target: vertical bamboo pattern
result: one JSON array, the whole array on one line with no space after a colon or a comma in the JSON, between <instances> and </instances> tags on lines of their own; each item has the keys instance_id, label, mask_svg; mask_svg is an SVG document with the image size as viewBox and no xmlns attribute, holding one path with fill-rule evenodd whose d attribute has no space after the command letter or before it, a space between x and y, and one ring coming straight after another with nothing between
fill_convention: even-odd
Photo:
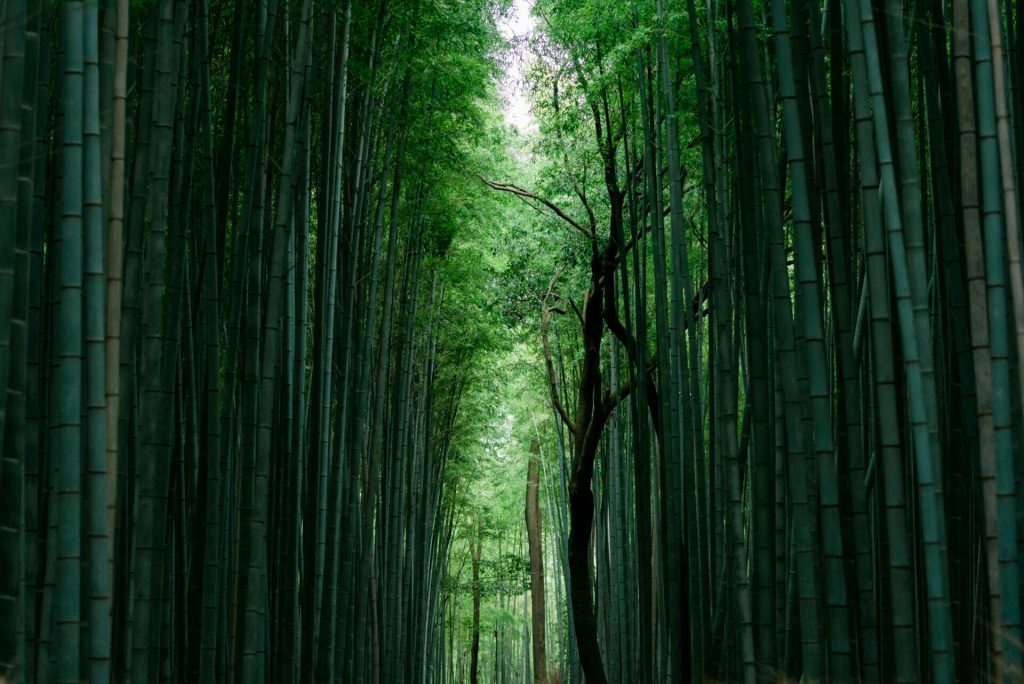
<instances>
[{"instance_id":1,"label":"vertical bamboo pattern","mask_svg":"<svg viewBox=\"0 0 1024 684\"><path fill-rule=\"evenodd\" d=\"M156 681L602 684L606 682L1017 682L1024 674L1024 483L1024 282L1021 243L1024 77L1020 3L991 0L770 0L462 0L152 0L0 1L0 682Z\"/></svg>"}]
</instances>

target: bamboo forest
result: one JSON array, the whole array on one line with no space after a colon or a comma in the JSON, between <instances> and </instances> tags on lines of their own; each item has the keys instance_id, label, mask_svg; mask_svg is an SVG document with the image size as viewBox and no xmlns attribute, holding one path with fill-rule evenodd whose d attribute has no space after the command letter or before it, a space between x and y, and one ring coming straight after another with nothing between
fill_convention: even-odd
<instances>
[{"instance_id":1,"label":"bamboo forest","mask_svg":"<svg viewBox=\"0 0 1024 684\"><path fill-rule=\"evenodd\" d=\"M147 682L425 684L1024 683L1024 1L1016 0L0 0L0 684Z\"/></svg>"}]
</instances>

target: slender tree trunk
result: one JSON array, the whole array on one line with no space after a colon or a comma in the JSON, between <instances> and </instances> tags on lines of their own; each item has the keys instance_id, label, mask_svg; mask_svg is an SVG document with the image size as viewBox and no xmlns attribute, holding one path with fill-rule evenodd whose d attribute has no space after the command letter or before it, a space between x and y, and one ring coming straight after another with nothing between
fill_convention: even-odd
<instances>
[{"instance_id":1,"label":"slender tree trunk","mask_svg":"<svg viewBox=\"0 0 1024 684\"><path fill-rule=\"evenodd\" d=\"M480 620L481 598L480 576L479 569L482 552L482 522L478 522L475 541L470 541L470 548L472 567L472 634L470 672L469 678L470 684L478 684L480 637Z\"/></svg>"},{"instance_id":2,"label":"slender tree trunk","mask_svg":"<svg viewBox=\"0 0 1024 684\"><path fill-rule=\"evenodd\" d=\"M531 447L531 456L528 463L525 514L530 558L531 624L533 667L533 680L535 684L547 684L547 664L545 651L546 637L546 625L542 527L538 494L539 478L539 446L535 439Z\"/></svg>"}]
</instances>

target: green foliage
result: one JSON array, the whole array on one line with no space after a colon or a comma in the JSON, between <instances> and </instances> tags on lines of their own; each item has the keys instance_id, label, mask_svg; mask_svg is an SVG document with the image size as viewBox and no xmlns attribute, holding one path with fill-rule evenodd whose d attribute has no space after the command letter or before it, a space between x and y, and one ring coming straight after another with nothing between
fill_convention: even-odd
<instances>
[{"instance_id":1,"label":"green foliage","mask_svg":"<svg viewBox=\"0 0 1024 684\"><path fill-rule=\"evenodd\" d=\"M480 562L480 579L479 584L481 596L485 600L495 600L500 594L509 595L518 595L529 591L529 575L530 569L528 557L521 554L503 553L492 558L483 558ZM471 595L473 588L472 581L449 576L442 584L442 589L449 592L458 592L467 597Z\"/></svg>"}]
</instances>

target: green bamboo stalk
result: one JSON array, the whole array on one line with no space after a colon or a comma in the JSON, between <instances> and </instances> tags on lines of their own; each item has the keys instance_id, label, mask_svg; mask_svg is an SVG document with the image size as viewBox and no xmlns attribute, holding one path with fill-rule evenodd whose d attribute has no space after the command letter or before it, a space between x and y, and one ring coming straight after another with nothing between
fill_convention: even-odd
<instances>
[{"instance_id":1,"label":"green bamboo stalk","mask_svg":"<svg viewBox=\"0 0 1024 684\"><path fill-rule=\"evenodd\" d=\"M1019 205L1020 201L1014 173L1013 150L1010 134L1010 111L1002 40L1003 28L1000 3L995 0L987 0L988 28L992 66L992 81L998 143L1000 151L999 168L1000 186L1002 193L1009 278L1013 305L1014 330L1017 346L1017 359L1024 359L1024 275L1022 277ZM1024 393L1024 367L1018 363L1018 380ZM979 30L979 34L984 34L984 30ZM976 11L980 16L980 8Z\"/></svg>"},{"instance_id":2,"label":"green bamboo stalk","mask_svg":"<svg viewBox=\"0 0 1024 684\"><path fill-rule=\"evenodd\" d=\"M932 339L928 319L919 197L917 187L913 132L905 130L912 123L906 112L909 106L907 75L901 29L893 27L898 18L889 14L889 35L895 57L894 81L903 194L899 194L890 138L880 56L870 4L862 1L859 5L867 69L867 83L873 104L873 118L880 182L880 192L889 244L889 254L907 374L907 393L912 426L926 571L929 623L929 640L936 681L952 681L955 669L952 645L944 510L938 456L936 452L937 422L932 364ZM901 208L899 197L906 197L906 204Z\"/></svg>"},{"instance_id":3,"label":"green bamboo stalk","mask_svg":"<svg viewBox=\"0 0 1024 684\"><path fill-rule=\"evenodd\" d=\"M161 619L161 573L164 567L166 521L165 510L168 489L170 461L169 445L170 431L165 421L170 412L168 393L172 390L163 384L163 355L165 338L172 333L163 326L165 303L165 266L168 193L175 93L172 87L175 56L172 46L174 41L174 8L171 0L162 0L157 11L158 45L154 79L152 181L146 197L148 222L144 263L145 285L143 294L140 423L139 467L137 471L137 499L135 503L137 551L133 606L134 620L132 631L132 672L144 678L155 678L159 670Z\"/></svg>"},{"instance_id":4,"label":"green bamboo stalk","mask_svg":"<svg viewBox=\"0 0 1024 684\"><path fill-rule=\"evenodd\" d=\"M310 432L310 449L317 448L307 456L307 487L316 487L317 497L308 496L303 516L303 539L305 558L302 613L304 623L310 632L302 638L302 676L303 681L312 676L317 635L320 628L319 617L312 612L322 590L323 550L326 532L329 436L326 426L329 421L335 330L335 305L338 288L339 230L342 221L340 205L343 176L348 68L352 2L347 2L344 9L337 75L332 77L335 99L332 137L328 142L333 153L327 157L331 166L327 175L331 189L331 210L325 241L318 240L318 247L324 244L322 265L316 280L318 302L321 302L320 337L314 340L314 358L311 394L320 398L311 408L314 414Z\"/></svg>"},{"instance_id":5,"label":"green bamboo stalk","mask_svg":"<svg viewBox=\"0 0 1024 684\"><path fill-rule=\"evenodd\" d=\"M88 606L83 615L88 625L88 643L89 679L96 681L110 680L110 629L111 587L109 574L110 552L108 533L107 419L105 403L105 291L102 208L99 89L98 8L88 5L84 9L84 157L83 161L84 298L83 314L85 329L85 446L84 459L86 471L84 497L87 511L84 524L88 541L85 552L88 563Z\"/></svg>"},{"instance_id":6,"label":"green bamboo stalk","mask_svg":"<svg viewBox=\"0 0 1024 684\"><path fill-rule=\"evenodd\" d=\"M0 146L5 152L0 161L0 221L6 226L14 226L16 222L21 142L21 94L25 77L26 3L17 1L6 3L6 12L3 16L3 40L0 46L0 81L7 94L0 108ZM16 232L7 228L0 235L0 405L0 436L5 435L6 413L6 397L10 375L12 371L11 324L14 305L15 248Z\"/></svg>"},{"instance_id":7,"label":"green bamboo stalk","mask_svg":"<svg viewBox=\"0 0 1024 684\"><path fill-rule=\"evenodd\" d=\"M970 327L977 398L977 418L979 430L978 454L982 493L989 608L991 615L1001 615L1001 586L999 575L995 481L995 446L993 422L992 365L988 324L988 309L979 194L980 176L977 167L977 132L974 102L974 75L970 55L971 43L969 7L965 1L954 4L954 44L957 91L961 177L961 199L967 292L970 305ZM997 678L1002 666L1002 639L996 638L991 641L993 670Z\"/></svg>"},{"instance_id":8,"label":"green bamboo stalk","mask_svg":"<svg viewBox=\"0 0 1024 684\"><path fill-rule=\"evenodd\" d=\"M727 218L720 215L716 184L714 141L708 114L709 102L704 77L697 27L697 16L694 0L688 0L687 7L689 18L691 49L695 70L703 164L702 173L709 228L712 292L712 303L716 324L716 344L708 346L715 349L714 364L722 382L718 393L722 398L723 439L725 448L711 461L725 464L725 477L729 508L726 520L732 566L723 568L731 583L736 583L736 614L740 623L739 647L744 682L751 684L757 679L753 631L753 611L747 563L747 544L743 532L743 501L737 437L737 402L732 335L732 296L726 280L729 259L727 237L724 228ZM697 458L703 458L698 450ZM712 71L715 66L712 56ZM688 300L693 296L687 292Z\"/></svg>"},{"instance_id":9,"label":"green bamboo stalk","mask_svg":"<svg viewBox=\"0 0 1024 684\"><path fill-rule=\"evenodd\" d=\"M4 407L0 423L0 444L4 445L0 464L0 566L5 569L0 575L0 678L17 679L25 669L23 622L25 602L25 555L23 551L23 522L25 459L25 389L27 360L28 246L31 229L32 159L26 152L35 149L31 144L21 145L21 139L34 140L33 117L22 112L22 103L34 102L34 48L37 40L26 20L24 3L8 2L4 22L3 58L0 82L8 95L0 107L0 144L5 152L0 154L0 218L9 227L3 239L11 242L0 247L9 249L10 305L6 331L0 334L9 341L9 353L0 362L0 372L5 390L0 399ZM8 311L4 302L0 302L0 316ZM0 281L7 282L5 272Z\"/></svg>"},{"instance_id":10,"label":"green bamboo stalk","mask_svg":"<svg viewBox=\"0 0 1024 684\"><path fill-rule=\"evenodd\" d=\"M215 677L218 642L217 634L218 616L224 610L219 590L223 569L221 538L224 521L221 513L224 496L226 469L221 447L219 411L220 351L220 320L217 263L213 125L210 109L210 75L209 57L202 48L208 43L208 0L200 5L198 16L200 80L201 170L203 176L202 199L203 252L202 263L203 300L201 314L205 372L203 382L205 389L205 433L202 438L205 454L205 463L199 467L203 475L199 490L205 492L204 526L197 555L202 563L201 588L202 596L199 623L199 679L211 682Z\"/></svg>"},{"instance_id":11,"label":"green bamboo stalk","mask_svg":"<svg viewBox=\"0 0 1024 684\"><path fill-rule=\"evenodd\" d=\"M912 557L909 546L904 477L904 463L901 447L898 407L895 390L896 376L894 365L889 282L879 192L878 168L874 144L874 127L867 90L867 68L861 31L859 5L848 4L847 34L850 47L858 151L861 161L861 195L864 220L865 276L864 293L870 306L873 384L878 407L877 438L885 485L883 499L886 527L890 546L888 575L892 608L895 672L896 681L917 681L918 674L915 653L915 627L913 602Z\"/></svg>"},{"instance_id":12,"label":"green bamboo stalk","mask_svg":"<svg viewBox=\"0 0 1024 684\"><path fill-rule=\"evenodd\" d=\"M811 223L811 202L807 192L808 182L793 71L793 59L783 2L773 0L772 16L779 69L780 98L783 111L783 129L790 167L794 223L795 281L801 295L799 305L805 338L807 371L810 381L809 415L813 416L815 449L817 456L820 512L821 516L827 603L828 608L829 676L841 680L848 680L853 674L853 645L849 629L850 621L846 590L844 543L840 522L838 477L834 460L835 454L830 401L830 379L826 377L827 367L819 281Z\"/></svg>"},{"instance_id":13,"label":"green bamboo stalk","mask_svg":"<svg viewBox=\"0 0 1024 684\"><path fill-rule=\"evenodd\" d=\"M138 332L141 324L142 274L143 245L145 240L146 187L150 169L150 150L152 146L153 117L152 112L155 76L155 55L153 51L142 52L137 49L135 57L139 64L138 96L136 108L136 131L130 146L126 142L126 152L130 150L130 192L125 188L129 199L124 230L123 286L120 307L121 335L117 395L126 399L118 404L117 450L128 458L137 455L139 411L137 372L140 345ZM125 493L115 511L115 532L114 559L127 559L114 564L112 579L114 586L131 586L137 570L133 549L134 539L132 519L135 509L134 471L130 465L120 469L116 487ZM115 593L112 624L113 668L120 673L128 673L132 666L132 639L129 632L134 613L134 602L131 591ZM157 12L150 7L143 20L145 41L150 45L157 41Z\"/></svg>"},{"instance_id":14,"label":"green bamboo stalk","mask_svg":"<svg viewBox=\"0 0 1024 684\"><path fill-rule=\"evenodd\" d=\"M699 317L695 320L689 319L687 303L692 302L694 291L682 204L682 185L674 68L670 58L664 9L661 0L656 0L657 19L660 31L658 39L658 72L662 92L665 122L665 162L668 166L668 178L671 234L670 261L672 269L670 280L672 301L671 316L676 334L672 339L670 349L673 356L672 378L677 384L673 396L681 397L682 409L678 415L682 425L682 438L678 451L666 451L667 471L674 480L669 487L675 488L675 473L681 470L684 494L672 497L668 513L674 519L684 519L684 528L694 526L701 503L701 486L704 481L704 440L700 384ZM688 605L700 602L700 591L675 602L673 595L679 584L688 592L698 587L673 576L682 559L678 556L685 551L676 547L677 539L682 539L684 532L676 531L674 522L667 527L668 600L682 609L667 614L670 631L670 676L689 679L693 668L691 651L701 643L691 638L689 622L684 615ZM687 550L695 546L700 549L700 535L688 529ZM694 465L692 480L688 477L687 461ZM686 502L696 505L691 513Z\"/></svg>"},{"instance_id":15,"label":"green bamboo stalk","mask_svg":"<svg viewBox=\"0 0 1024 684\"><path fill-rule=\"evenodd\" d=\"M246 592L247 604L244 624L242 676L245 681L254 681L259 668L266 667L257 660L264 653L261 634L265 629L266 610L267 534L269 487L270 453L273 440L272 423L281 337L280 322L283 313L285 293L284 282L290 222L294 197L291 186L295 171L296 139L306 63L308 59L312 13L312 0L305 0L291 71L292 78L287 100L286 131L271 255L270 278L267 289L261 349L261 372L259 386L259 422L257 427L253 500L254 511L249 523L247 543L253 547L246 573Z\"/></svg>"},{"instance_id":16,"label":"green bamboo stalk","mask_svg":"<svg viewBox=\"0 0 1024 684\"><path fill-rule=\"evenodd\" d=\"M786 439L790 469L789 485L794 513L794 541L797 560L802 662L805 673L813 679L821 677L823 659L819 640L820 608L814 566L817 545L812 533L808 497L808 479L805 470L801 404L797 382L796 354L792 313L781 223L782 211L781 193L776 178L778 169L774 138L769 122L769 106L766 88L760 67L750 3L745 1L739 4L739 23L743 46L744 69L747 73L748 88L752 90L753 115L764 202L764 222L767 229L774 332L782 382Z\"/></svg>"},{"instance_id":17,"label":"green bamboo stalk","mask_svg":"<svg viewBox=\"0 0 1024 684\"><path fill-rule=\"evenodd\" d=\"M256 78L253 90L253 112L246 141L246 160L240 221L236 226L241 235L233 244L232 277L237 286L230 301L235 307L232 323L234 339L229 338L229 348L243 347L237 356L236 402L231 429L226 433L237 446L233 465L236 469L233 497L237 502L230 505L234 519L229 529L230 559L228 574L230 601L227 631L229 655L227 659L228 678L241 677L241 672L252 668L262 644L253 638L253 621L258 622L265 605L260 569L263 540L254 534L262 521L263 491L257 491L257 482L263 485L264 463L259 457L257 441L262 432L260 410L263 373L261 347L267 291L264 273L273 257L265 242L271 240L272 213L267 209L274 192L274 184L264 182L269 163L271 127L276 123L269 90L269 73L281 4L272 0L256 8Z\"/></svg>"},{"instance_id":18,"label":"green bamboo stalk","mask_svg":"<svg viewBox=\"0 0 1024 684\"><path fill-rule=\"evenodd\" d=\"M50 448L56 474L56 584L54 596L55 681L70 682L80 680L82 659L81 633L82 519L83 387L83 324L82 300L83 280L83 185L84 61L84 7L82 2L69 2L64 10L62 113L60 136L62 142L59 233L53 245L56 254L55 277L58 289L53 338L54 367L50 397Z\"/></svg>"},{"instance_id":19,"label":"green bamboo stalk","mask_svg":"<svg viewBox=\"0 0 1024 684\"><path fill-rule=\"evenodd\" d=\"M666 575L669 562L666 553L666 541L669 536L680 538L682 532L675 527L682 515L672 513L670 506L681 499L677 491L675 495L668 494L676 478L666 478L667 462L683 448L680 433L679 405L672 399L679 396L679 373L678 346L670 344L676 334L676 318L669 315L666 241L663 213L659 210L663 203L657 171L660 167L656 126L655 105L657 101L643 55L638 50L637 61L641 94L644 148L643 154L646 183L646 200L652 228L655 290L655 308L656 350L658 362L661 429L657 474L660 490L658 498L657 539L658 555L661 561L658 577L658 592L666 592L666 581L671 592L678 592L679 588ZM695 670L698 674L702 672L700 657L702 649L698 648ZM659 672L660 668L653 662L643 667L651 667L651 672ZM670 595L665 598L674 605L678 605L678 597L674 598ZM656 657L658 650L656 646L652 650L652 658Z\"/></svg>"},{"instance_id":20,"label":"green bamboo stalk","mask_svg":"<svg viewBox=\"0 0 1024 684\"><path fill-rule=\"evenodd\" d=\"M12 461L18 464L19 472L13 475L0 475L0 483L11 483L4 496L9 495L9 505L16 506L18 537L13 546L3 546L16 554L18 559L6 566L16 569L18 619L16 625L15 670L10 678L17 679L19 667L26 677L31 675L28 647L30 637L30 620L34 614L28 592L29 582L29 554L34 541L29 533L29 513L35 507L28 505L29 479L28 458L29 446L37 446L38 434L29 429L27 417L34 390L29 384L29 358L38 353L29 348L31 315L30 297L33 284L33 267L30 251L33 232L35 175L42 166L35 159L38 114L33 106L37 99L37 85L35 75L38 71L40 14L27 25L25 40L25 72L29 77L23 79L21 132L24 143L21 148L19 177L14 300L11 323L12 331L10 388L6 400L9 420L4 438L5 462L2 467L9 467Z\"/></svg>"},{"instance_id":21,"label":"green bamboo stalk","mask_svg":"<svg viewBox=\"0 0 1024 684\"><path fill-rule=\"evenodd\" d=\"M638 632L639 642L639 660L637 667L641 684L646 684L654 674L653 620L652 609L653 584L652 573L651 467L646 415L638 393L633 397L636 408L632 415L634 423L634 498L636 502L636 547L638 560L639 618ZM648 328L646 286L646 258L641 267L641 250L646 257L648 243L638 234L637 223L642 220L646 224L642 207L636 208L638 198L645 195L644 185L649 183L653 176L654 160L651 154L649 109L644 74L642 49L637 47L635 57L639 86L639 99L643 149L641 156L644 174L640 176L640 189L631 192L630 211L630 238L635 245L631 257L635 285L633 294L636 323L634 337L636 344L636 360L631 373L637 375L647 367L647 332ZM634 163L626 138L626 160L628 168L634 168ZM638 20L635 1L632 6L632 21L635 27ZM667 424L660 425L662 441L666 439ZM650 212L651 221L661 220L656 212ZM622 286L628 289L629 282L623 275ZM665 416L663 403L658 409L661 416Z\"/></svg>"},{"instance_id":22,"label":"green bamboo stalk","mask_svg":"<svg viewBox=\"0 0 1024 684\"><path fill-rule=\"evenodd\" d=\"M1006 139L1000 140L999 110L994 90L1002 86L1002 77L995 77L987 4L971 5L971 25L974 51L975 99L977 118L978 146L982 182L980 190L982 231L991 371L995 502L985 501L987 517L994 514L995 539L989 538L989 563L998 562L999 608L994 638L1002 644L997 649L996 675L1020 671L1024 662L1022 658L1021 598L1017 546L1013 428L1014 424L1011 406L1011 356L1007 303L1007 245L1013 241L1008 233L1017 231L1007 223L1016 216L1013 206L1007 214L1006 193L1014 190L1001 175L1009 170L1013 174L1009 164L1000 165L1000 156L1008 156L998 148ZM992 522L986 521L988 531L992 531ZM990 485L985 497L993 495ZM1019 245L1016 264L1019 270Z\"/></svg>"},{"instance_id":23,"label":"green bamboo stalk","mask_svg":"<svg viewBox=\"0 0 1024 684\"><path fill-rule=\"evenodd\" d=\"M751 465L750 497L751 503L750 537L753 550L754 617L757 631L755 654L761 664L761 672L778 666L774 593L775 574L771 516L775 495L771 471L771 448L769 374L769 355L764 333L768 324L761 294L767 290L767 271L758 255L765 253L758 229L761 211L756 205L755 193L737 193L740 205L739 220L741 225L745 334L748 379L745 386L747 405L744 416L744 428L749 425L750 443L748 454ZM739 161L735 175L735 186L740 189L756 182L753 166L754 143L748 117L736 96L734 120L738 129L735 138ZM733 49L732 64L735 90L740 88L738 62Z\"/></svg>"},{"instance_id":24,"label":"green bamboo stalk","mask_svg":"<svg viewBox=\"0 0 1024 684\"><path fill-rule=\"evenodd\" d=\"M863 678L871 680L878 679L878 634L870 532L864 477L867 463L863 441L862 398L861 387L858 381L852 305L854 290L849 248L850 228L845 198L854 191L843 183L848 177L843 170L845 155L837 151L836 136L845 134L845 130L836 131L836 123L843 118L848 90L842 89L844 76L841 63L838 70L833 66L832 101L828 97L823 40L816 28L823 24L818 4L809 3L810 40L812 49L811 86L817 97L815 119L819 121L825 186L824 216L826 228L829 286L829 303L832 313L839 380L837 402L843 416L837 427L840 491L849 488L849 505L844 507L844 528L855 553L855 562L859 632L858 638ZM840 25L838 35L832 35L832 55L841 54L843 45ZM835 15L841 14L834 5L827 8ZM850 474L846 477L844 463L848 463Z\"/></svg>"},{"instance_id":25,"label":"green bamboo stalk","mask_svg":"<svg viewBox=\"0 0 1024 684\"><path fill-rule=\"evenodd\" d=\"M651 510L650 453L647 430L649 405L647 396L636 393L631 396L628 432L629 436L628 457L631 461L623 475L632 488L627 490L626 511L634 513L634 524L630 531L630 545L625 554L634 574L634 587L629 596L631 600L627 605L632 654L625 674L642 684L647 684L650 673L647 664L651 662L652 645L650 641L651 621ZM640 368L647 368L647 322L646 291L641 266L640 251L646 252L646 244L639 232L638 223L644 215L643 208L638 206L643 178L628 184L630 199L628 203L630 238L634 245L631 256L631 262L634 284L630 284L624 261L621 282L627 326L633 321L632 330L636 348L636 364L627 366L631 383L636 381ZM635 157L628 135L625 142L627 168L635 168Z\"/></svg>"},{"instance_id":26,"label":"green bamboo stalk","mask_svg":"<svg viewBox=\"0 0 1024 684\"><path fill-rule=\"evenodd\" d=\"M116 0L115 51L113 70L108 227L106 243L107 252L106 303L105 319L106 427L107 517L106 526L113 549L117 496L117 476L120 371L121 363L121 315L124 257L123 258L125 213L126 131L129 12L128 0ZM111 551L109 577L113 579L114 555Z\"/></svg>"},{"instance_id":27,"label":"green bamboo stalk","mask_svg":"<svg viewBox=\"0 0 1024 684\"><path fill-rule=\"evenodd\" d=\"M40 528L45 525L45 516L40 514L41 501L28 493L37 491L41 478L41 460L46 451L45 407L48 403L46 391L47 373L44 367L45 352L49 347L49 320L44 314L44 280L43 244L47 203L45 190L46 164L34 164L34 170L26 170L26 181L31 180L31 207L26 209L30 226L29 249L28 338L41 342L28 345L26 376L26 415L24 472L25 476L24 513L25 534L23 550L26 597L25 632L25 671L33 677L38 670L42 620L34 598L41 596L42 577L39 568L46 562L40 560ZM31 94L26 93L26 101L36 105L25 110L34 124L34 135L26 156L35 159L46 159L50 86L50 59L37 59L37 68L31 72L36 74ZM36 25L39 37L37 54L48 54L51 44L50 31L41 14Z\"/></svg>"},{"instance_id":28,"label":"green bamboo stalk","mask_svg":"<svg viewBox=\"0 0 1024 684\"><path fill-rule=\"evenodd\" d=\"M1024 390L1024 368L1020 364L1024 357L1024 277L1021 266L1020 207L1021 200L1013 169L1013 149L1010 136L1010 117L1002 43L1003 30L999 4L989 1L988 6L993 74L993 90L1000 155L1000 171L1006 244L1007 265L1012 297L1017 369L1021 391ZM1024 551L1021 541L1022 531L1016 523L1021 510L1021 497L1018 491L1021 476L1019 462L1014 475L1013 459L1006 456L1000 461L999 472L1000 518L1005 521L1001 526L1001 561L1006 567L1007 578L1000 577L1008 588L1008 601L1002 619L1010 628L1004 638L1008 643L1008 667L1013 671L1024 671L1024 645L1021 641L1020 556ZM1018 109L1016 113L1018 120L1023 116ZM1021 422L1010 418L1019 427ZM1020 30L1018 17L1016 31Z\"/></svg>"},{"instance_id":29,"label":"green bamboo stalk","mask_svg":"<svg viewBox=\"0 0 1024 684\"><path fill-rule=\"evenodd\" d=\"M938 6L927 8L915 6L914 13L927 111L927 148L928 158L931 204L937 220L934 227L934 242L939 260L933 277L940 280L939 300L932 299L933 305L946 301L946 306L933 309L947 331L948 357L957 367L949 369L947 384L952 389L959 380L960 397L951 392L946 405L946 448L958 453L965 452L968 457L950 463L947 488L949 492L948 513L950 561L951 609L959 672L974 671L971 659L977 649L969 647L972 603L964 600L970 593L974 552L971 548L973 535L966 520L970 514L972 489L966 486L965 477L972 473L978 460L979 434L977 381L971 351L970 313L963 275L963 252L958 243L955 179L950 166L958 157L947 150L957 150L955 136L949 135L955 128L954 87L947 66L952 64L952 49L947 61L947 32ZM964 169L976 163L973 156L960 165ZM968 182L961 173L961 185L966 186Z\"/></svg>"}]
</instances>

